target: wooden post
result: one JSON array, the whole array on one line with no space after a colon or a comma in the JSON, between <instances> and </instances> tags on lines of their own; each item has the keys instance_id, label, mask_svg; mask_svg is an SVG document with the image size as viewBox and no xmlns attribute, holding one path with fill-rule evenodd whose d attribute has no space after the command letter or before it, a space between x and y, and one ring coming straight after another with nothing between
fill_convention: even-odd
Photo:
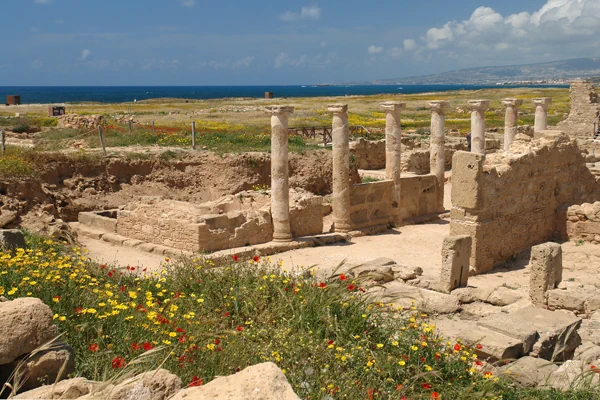
<instances>
[{"instance_id":1,"label":"wooden post","mask_svg":"<svg viewBox=\"0 0 600 400\"><path fill-rule=\"evenodd\" d=\"M5 152L5 130L2 130L1 133L1 148L3 155Z\"/></svg>"},{"instance_id":2,"label":"wooden post","mask_svg":"<svg viewBox=\"0 0 600 400\"><path fill-rule=\"evenodd\" d=\"M153 119L152 124L152 132L154 136L155 134L155 122Z\"/></svg>"},{"instance_id":3,"label":"wooden post","mask_svg":"<svg viewBox=\"0 0 600 400\"><path fill-rule=\"evenodd\" d=\"M98 129L100 138L101 146L105 157L107 155L106 152L105 146L103 133L102 128L101 126L98 126Z\"/></svg>"},{"instance_id":4,"label":"wooden post","mask_svg":"<svg viewBox=\"0 0 600 400\"><path fill-rule=\"evenodd\" d=\"M129 128L130 133L132 133L132 122L130 118L128 122Z\"/></svg>"},{"instance_id":5,"label":"wooden post","mask_svg":"<svg viewBox=\"0 0 600 400\"><path fill-rule=\"evenodd\" d=\"M195 150L196 148L196 125L194 120L192 123L192 149Z\"/></svg>"}]
</instances>

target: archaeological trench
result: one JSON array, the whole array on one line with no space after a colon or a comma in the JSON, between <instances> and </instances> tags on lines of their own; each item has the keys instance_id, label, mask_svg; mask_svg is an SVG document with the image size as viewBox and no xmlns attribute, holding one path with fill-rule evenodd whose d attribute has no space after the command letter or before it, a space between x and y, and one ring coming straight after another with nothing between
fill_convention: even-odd
<instances>
[{"instance_id":1,"label":"archaeological trench","mask_svg":"<svg viewBox=\"0 0 600 400\"><path fill-rule=\"evenodd\" d=\"M383 102L380 109L387 115L384 141L349 140L348 107L340 103L328 107L332 117L332 149L298 154L288 153L288 123L294 114L293 106L266 107L265 118L271 117L272 152L216 155L205 151L176 160L107 158L94 161L47 155L45 172L37 180L0 182L4 203L0 217L5 226L20 224L25 227L43 226L50 235L91 240L167 257L200 255L211 259L276 254L299 249L334 247L370 235L377 240L410 226L435 224L445 231L445 237L438 237L440 267L432 273L426 266L378 256L376 246L370 250L371 260L360 262L350 259L338 269L316 268L324 276L343 273L366 280L367 293L375 299L407 307L414 302L419 309L432 314L440 334L476 347L478 355L526 386L551 385L565 390L592 365L600 365L600 251L583 257L577 249L600 242L600 168L595 165L600 142L594 138L600 107L593 85L580 81L571 84L571 113L556 127L546 126L551 99L531 99L536 106L534 127L518 126L520 99L504 99L505 125L503 138L486 133L485 112L490 104L485 99L468 102L471 113L471 148L465 138L446 136L444 122L448 101L428 101L431 116L431 138L426 142L402 133L402 102ZM443 206L446 192L451 191L451 209ZM368 183L361 183L361 176L377 178Z\"/></svg>"}]
</instances>

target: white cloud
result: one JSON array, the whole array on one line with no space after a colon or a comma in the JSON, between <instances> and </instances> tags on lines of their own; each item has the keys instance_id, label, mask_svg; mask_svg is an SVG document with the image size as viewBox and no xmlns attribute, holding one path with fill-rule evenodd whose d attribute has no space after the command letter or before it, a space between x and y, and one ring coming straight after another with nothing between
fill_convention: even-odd
<instances>
[{"instance_id":1,"label":"white cloud","mask_svg":"<svg viewBox=\"0 0 600 400\"><path fill-rule=\"evenodd\" d=\"M195 0L179 0L180 5L184 7L190 8L194 7L196 3Z\"/></svg>"},{"instance_id":2,"label":"white cloud","mask_svg":"<svg viewBox=\"0 0 600 400\"><path fill-rule=\"evenodd\" d=\"M247 68L251 65L255 58L254 56L249 56L242 59L233 62L231 68L234 69L243 68Z\"/></svg>"},{"instance_id":3,"label":"white cloud","mask_svg":"<svg viewBox=\"0 0 600 400\"><path fill-rule=\"evenodd\" d=\"M400 58L403 54L404 53L403 49L396 47L394 47L387 50L387 55L395 59Z\"/></svg>"},{"instance_id":4,"label":"white cloud","mask_svg":"<svg viewBox=\"0 0 600 400\"><path fill-rule=\"evenodd\" d=\"M320 19L322 9L315 5L316 6L308 6L302 7L301 11L297 12L289 11L279 16L279 19L285 21L289 22L301 20L306 19L312 20L316 20Z\"/></svg>"},{"instance_id":5,"label":"white cloud","mask_svg":"<svg viewBox=\"0 0 600 400\"><path fill-rule=\"evenodd\" d=\"M49 4L53 2L53 0L34 0L34 3L37 4Z\"/></svg>"},{"instance_id":6,"label":"white cloud","mask_svg":"<svg viewBox=\"0 0 600 400\"><path fill-rule=\"evenodd\" d=\"M80 59L82 61L86 61L88 58L92 53L89 49L84 49L82 52Z\"/></svg>"},{"instance_id":7,"label":"white cloud","mask_svg":"<svg viewBox=\"0 0 600 400\"><path fill-rule=\"evenodd\" d=\"M285 67L290 67L295 68L302 67L319 68L323 68L339 61L338 54L331 52L325 56L319 54L313 57L309 57L305 55L301 55L300 57L291 57L288 53L282 52L274 58L274 68L279 69Z\"/></svg>"},{"instance_id":8,"label":"white cloud","mask_svg":"<svg viewBox=\"0 0 600 400\"><path fill-rule=\"evenodd\" d=\"M382 53L383 51L383 47L379 47L374 45L372 45L368 47L368 53L372 55Z\"/></svg>"},{"instance_id":9,"label":"white cloud","mask_svg":"<svg viewBox=\"0 0 600 400\"><path fill-rule=\"evenodd\" d=\"M288 53L283 52L275 57L274 64L274 68L278 69L282 67L287 66L298 67L306 63L307 58L305 54L300 57L295 59L291 57Z\"/></svg>"},{"instance_id":10,"label":"white cloud","mask_svg":"<svg viewBox=\"0 0 600 400\"><path fill-rule=\"evenodd\" d=\"M31 68L36 69L41 69L43 66L43 62L39 60L34 60L31 64Z\"/></svg>"},{"instance_id":11,"label":"white cloud","mask_svg":"<svg viewBox=\"0 0 600 400\"><path fill-rule=\"evenodd\" d=\"M412 51L413 50L417 47L416 42L415 40L411 39L405 39L403 42L404 50L408 51Z\"/></svg>"},{"instance_id":12,"label":"white cloud","mask_svg":"<svg viewBox=\"0 0 600 400\"><path fill-rule=\"evenodd\" d=\"M405 39L404 50L408 51L415 50L415 57L439 56L445 58L458 54L465 63L477 63L497 61L497 52L501 51L504 63L516 62L521 63L585 56L598 56L598 46L600 46L600 0L547 0L546 4L533 13L523 12L503 16L492 8L483 6L475 9L468 19L461 21L450 21L440 26L430 28L420 40L424 47L419 46L414 39Z\"/></svg>"}]
</instances>

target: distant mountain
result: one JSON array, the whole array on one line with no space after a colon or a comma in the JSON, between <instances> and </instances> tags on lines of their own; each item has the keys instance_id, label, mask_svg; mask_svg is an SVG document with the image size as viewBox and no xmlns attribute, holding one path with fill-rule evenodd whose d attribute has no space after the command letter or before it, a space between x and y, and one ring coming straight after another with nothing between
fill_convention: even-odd
<instances>
[{"instance_id":1,"label":"distant mountain","mask_svg":"<svg viewBox=\"0 0 600 400\"><path fill-rule=\"evenodd\" d=\"M413 84L417 85L428 84L499 84L522 83L563 83L568 79L600 77L600 58L580 58L575 59L524 65L471 68L425 76L405 78L378 80L369 83L379 85Z\"/></svg>"}]
</instances>

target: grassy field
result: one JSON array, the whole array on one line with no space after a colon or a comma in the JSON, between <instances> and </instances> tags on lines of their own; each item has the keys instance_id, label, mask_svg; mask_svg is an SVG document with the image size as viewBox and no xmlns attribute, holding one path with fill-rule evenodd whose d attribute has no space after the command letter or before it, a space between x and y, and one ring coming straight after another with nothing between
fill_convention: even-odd
<instances>
[{"instance_id":1,"label":"grassy field","mask_svg":"<svg viewBox=\"0 0 600 400\"><path fill-rule=\"evenodd\" d=\"M325 282L287 270L285 265L272 265L269 259L242 260L233 255L231 262L216 266L201 259L170 263L165 271L150 274L131 268L119 269L90 262L79 248L67 248L57 243L29 236L29 248L0 255L0 294L10 299L25 296L37 297L50 306L63 339L75 348L76 375L97 380L111 379L130 369L153 369L160 364L182 378L186 384L202 384L260 362L272 361L282 369L298 395L304 399L591 399L598 387L567 393L518 389L496 375L468 348L457 342L450 342L438 336L428 316L415 309L399 310L391 305L373 302L363 295L360 281L352 281L344 276Z\"/></svg>"},{"instance_id":2,"label":"grassy field","mask_svg":"<svg viewBox=\"0 0 600 400\"><path fill-rule=\"evenodd\" d=\"M197 146L217 151L259 151L268 150L270 143L270 118L261 110L264 106L280 103L295 106L295 112L290 118L290 127L331 126L331 115L327 111L327 105L334 103L347 103L349 107L349 125L363 126L373 132L368 138L381 138L381 130L385 125L385 116L378 107L381 102L391 100L406 102L408 107L403 113L402 126L408 132L427 133L430 123L430 113L426 106L427 101L433 99L449 100L451 105L446 122L447 128L458 130L458 135L465 135L470 129L470 114L466 106L468 100L482 98L490 100L490 108L486 114L486 123L488 127L504 128L504 108L500 99L507 97L516 97L524 100L519 119L519 125L534 125L534 106L530 100L539 97L553 97L549 115L549 124L554 125L563 119L570 109L568 89L539 89L529 88L515 89L499 88L474 91L462 91L408 95L388 95L276 99L272 100L252 99L186 100L163 99L117 104L75 104L67 106L67 111L85 115L102 114L105 118L106 145L112 147L137 145L148 146L172 146L191 147L191 122L195 120L198 134ZM42 137L35 141L38 149L53 150L73 147L75 142L79 147L84 141L86 147L96 148L100 146L97 132L93 130L54 129L40 133ZM17 107L0 107L0 125L9 128L20 126L39 128L54 125L56 120L45 117L46 105L26 105ZM297 152L316 145L321 141L297 137L292 139L291 150ZM116 122L125 114L133 116L136 122L131 133L127 125ZM19 118L9 117L17 111L23 116ZM152 130L151 125L154 120L156 130Z\"/></svg>"}]
</instances>

